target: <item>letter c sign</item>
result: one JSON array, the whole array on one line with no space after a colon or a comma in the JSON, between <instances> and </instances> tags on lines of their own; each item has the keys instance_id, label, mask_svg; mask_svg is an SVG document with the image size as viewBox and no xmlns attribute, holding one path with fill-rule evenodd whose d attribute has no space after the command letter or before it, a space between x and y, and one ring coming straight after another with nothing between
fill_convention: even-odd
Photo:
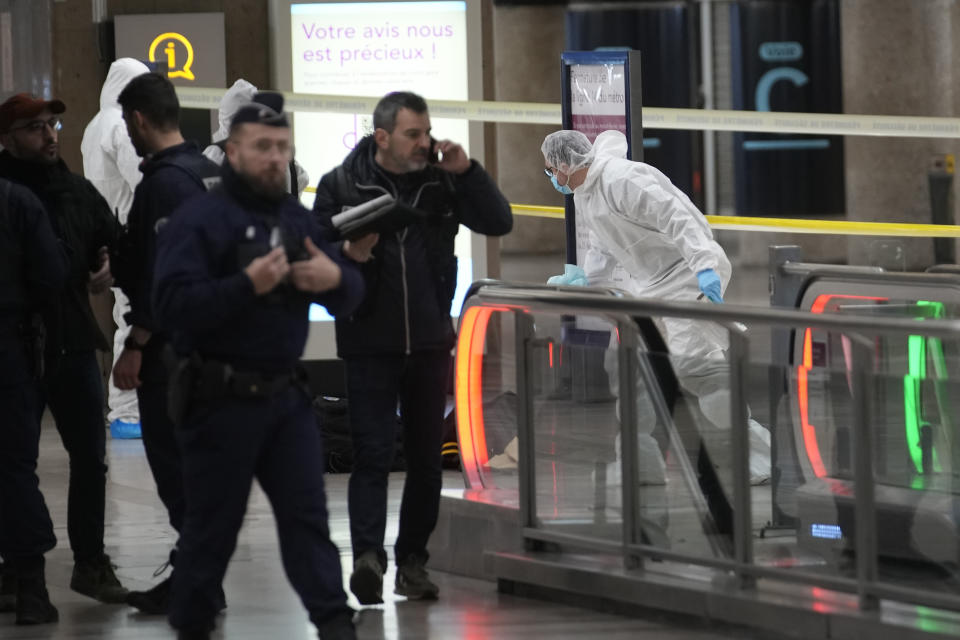
<instances>
[{"instance_id":1,"label":"letter c sign","mask_svg":"<svg viewBox=\"0 0 960 640\"><path fill-rule=\"evenodd\" d=\"M808 76L801 70L791 67L778 67L766 72L760 79L757 84L755 92L755 107L757 111L771 111L770 104L770 93L774 84L782 80L789 80L797 87L801 87L809 82Z\"/></svg>"}]
</instances>

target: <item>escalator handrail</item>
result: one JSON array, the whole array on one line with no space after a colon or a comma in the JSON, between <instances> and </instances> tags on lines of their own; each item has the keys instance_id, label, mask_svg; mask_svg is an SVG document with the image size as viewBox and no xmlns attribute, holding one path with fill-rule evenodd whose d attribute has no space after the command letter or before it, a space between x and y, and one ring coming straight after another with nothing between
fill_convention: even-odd
<instances>
[{"instance_id":1,"label":"escalator handrail","mask_svg":"<svg viewBox=\"0 0 960 640\"><path fill-rule=\"evenodd\" d=\"M680 302L649 298L632 298L614 289L543 286L490 281L482 284L464 301L464 309L473 305L517 307L523 310L578 315L591 314L604 315L611 314L623 317L644 316L651 317L680 317L697 320L713 321L739 333L743 331L739 323L795 327L809 327L840 331L863 331L869 334L897 335L902 334L920 334L949 339L960 339L960 320L926 320L922 322L905 319L814 314L809 312L783 308L768 308L728 304L717 305L698 302ZM951 278L952 283L957 283L957 278Z\"/></svg>"}]
</instances>

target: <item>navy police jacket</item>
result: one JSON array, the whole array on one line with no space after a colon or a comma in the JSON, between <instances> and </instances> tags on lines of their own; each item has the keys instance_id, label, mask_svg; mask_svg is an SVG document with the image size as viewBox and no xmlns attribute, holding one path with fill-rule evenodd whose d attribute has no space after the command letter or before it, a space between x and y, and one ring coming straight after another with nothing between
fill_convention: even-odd
<instances>
[{"instance_id":1,"label":"navy police jacket","mask_svg":"<svg viewBox=\"0 0 960 640\"><path fill-rule=\"evenodd\" d=\"M205 358L226 362L239 369L276 372L292 369L302 354L308 331L308 306L313 301L323 305L334 317L352 313L364 295L363 282L356 265L326 240L328 232L289 194L276 201L257 196L226 161L222 168L222 186L181 205L158 234L153 293L153 309L156 322L172 335L173 348L182 356L195 352ZM284 283L265 296L257 296L244 269L254 258L267 254L278 237L288 249L288 259L295 259L307 236L341 268L342 276L340 287L317 295L304 293Z\"/></svg>"},{"instance_id":2,"label":"navy police jacket","mask_svg":"<svg viewBox=\"0 0 960 640\"><path fill-rule=\"evenodd\" d=\"M344 209L389 193L403 203L424 213L423 219L395 233L381 235L373 251L373 259L361 265L367 288L365 299L355 313L336 318L337 353L342 357L365 355L388 355L434 349L449 350L456 339L449 314L457 283L457 260L454 253L455 237L462 223L475 232L493 236L505 235L512 229L512 214L509 204L489 174L475 160L464 174L454 175L431 165L420 171L399 175L386 173L375 161L376 142L372 135L364 137L339 167L323 176L318 186L314 209L322 223L330 224L331 217Z\"/></svg>"},{"instance_id":3,"label":"navy police jacket","mask_svg":"<svg viewBox=\"0 0 960 640\"><path fill-rule=\"evenodd\" d=\"M26 359L21 326L26 317L44 303L60 295L68 274L67 256L55 235L42 204L28 189L0 178L0 388L14 384L21 384L31 380L31 371Z\"/></svg>"},{"instance_id":4,"label":"navy police jacket","mask_svg":"<svg viewBox=\"0 0 960 640\"><path fill-rule=\"evenodd\" d=\"M205 180L219 175L219 167L201 154L194 142L186 142L164 149L146 158L140 167L144 179L137 185L128 219L130 243L126 248L133 254L123 261L130 272L117 279L129 299L131 310L124 316L129 324L148 329L154 334L162 333L154 321L150 301L156 246L156 234L177 208L187 200L207 191Z\"/></svg>"}]
</instances>

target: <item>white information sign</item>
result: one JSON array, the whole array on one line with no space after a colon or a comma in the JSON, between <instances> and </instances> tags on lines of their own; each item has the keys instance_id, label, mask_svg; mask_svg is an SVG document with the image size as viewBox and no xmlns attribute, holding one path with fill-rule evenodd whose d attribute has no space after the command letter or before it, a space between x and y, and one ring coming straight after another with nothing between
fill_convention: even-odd
<instances>
[{"instance_id":1,"label":"white information sign","mask_svg":"<svg viewBox=\"0 0 960 640\"><path fill-rule=\"evenodd\" d=\"M464 0L400 2L324 2L290 5L292 83L294 92L379 97L392 91L413 91L430 100L468 100L467 54L467 6ZM308 170L314 186L324 173L339 165L360 139L372 131L372 113L338 114L295 113L295 140L297 159ZM469 233L464 230L457 237L456 252L458 256L460 280L452 309L458 311L473 274ZM434 138L453 140L468 148L468 121L431 118ZM313 305L310 320L320 320L329 318L321 307ZM304 193L304 205L312 206L313 194Z\"/></svg>"},{"instance_id":2,"label":"white information sign","mask_svg":"<svg viewBox=\"0 0 960 640\"><path fill-rule=\"evenodd\" d=\"M573 129L582 132L593 142L599 133L606 130L618 130L627 135L626 124L626 99L624 69L624 64L576 64L569 67L571 112ZM576 226L576 240L577 262L581 267L589 245L588 231L583 224Z\"/></svg>"}]
</instances>

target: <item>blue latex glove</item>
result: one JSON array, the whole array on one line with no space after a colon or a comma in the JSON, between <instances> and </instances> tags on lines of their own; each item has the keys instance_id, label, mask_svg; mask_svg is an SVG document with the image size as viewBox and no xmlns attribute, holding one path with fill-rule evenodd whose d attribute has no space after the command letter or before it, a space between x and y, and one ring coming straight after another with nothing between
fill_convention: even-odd
<instances>
[{"instance_id":1,"label":"blue latex glove","mask_svg":"<svg viewBox=\"0 0 960 640\"><path fill-rule=\"evenodd\" d=\"M711 301L718 304L723 303L722 294L722 286L720 278L713 269L706 269L697 273L698 285L702 293Z\"/></svg>"},{"instance_id":2,"label":"blue latex glove","mask_svg":"<svg viewBox=\"0 0 960 640\"><path fill-rule=\"evenodd\" d=\"M579 286L588 286L589 284L585 272L577 265L566 264L564 274L553 276L548 279L547 284L556 285Z\"/></svg>"}]
</instances>

